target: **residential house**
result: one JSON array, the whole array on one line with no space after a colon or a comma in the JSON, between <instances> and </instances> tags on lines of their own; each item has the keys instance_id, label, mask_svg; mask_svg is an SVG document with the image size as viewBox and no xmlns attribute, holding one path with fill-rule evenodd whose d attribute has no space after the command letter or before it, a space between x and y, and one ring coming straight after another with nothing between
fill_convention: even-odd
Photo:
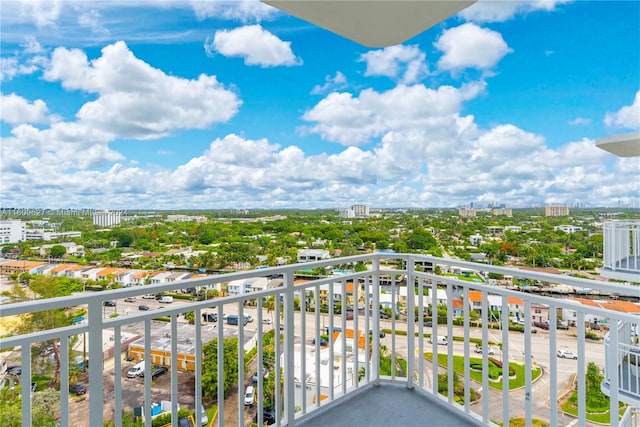
<instances>
[{"instance_id":1,"label":"residential house","mask_svg":"<svg viewBox=\"0 0 640 427\"><path fill-rule=\"evenodd\" d=\"M302 249L298 251L297 258L297 262L307 262L318 261L330 258L330 253L328 250L320 249Z\"/></svg>"},{"instance_id":2,"label":"residential house","mask_svg":"<svg viewBox=\"0 0 640 427\"><path fill-rule=\"evenodd\" d=\"M39 253L43 257L47 256L52 247L57 246L63 246L66 250L66 254L76 256L80 256L80 257L84 256L84 246L77 244L73 242L61 242L63 243L49 244L41 245Z\"/></svg>"},{"instance_id":3,"label":"residential house","mask_svg":"<svg viewBox=\"0 0 640 427\"><path fill-rule=\"evenodd\" d=\"M27 261L19 260L14 261L8 261L0 263L0 274L4 274L8 275L14 273L25 273L25 272L33 274L37 268L46 264L42 262Z\"/></svg>"},{"instance_id":4,"label":"residential house","mask_svg":"<svg viewBox=\"0 0 640 427\"><path fill-rule=\"evenodd\" d=\"M171 272L163 271L153 272L149 277L150 277L151 284L154 284L165 283L167 277L168 277L172 274Z\"/></svg>"},{"instance_id":5,"label":"residential house","mask_svg":"<svg viewBox=\"0 0 640 427\"><path fill-rule=\"evenodd\" d=\"M534 322L549 322L549 306L545 304L532 303L530 307L531 309L531 320Z\"/></svg>"}]
</instances>

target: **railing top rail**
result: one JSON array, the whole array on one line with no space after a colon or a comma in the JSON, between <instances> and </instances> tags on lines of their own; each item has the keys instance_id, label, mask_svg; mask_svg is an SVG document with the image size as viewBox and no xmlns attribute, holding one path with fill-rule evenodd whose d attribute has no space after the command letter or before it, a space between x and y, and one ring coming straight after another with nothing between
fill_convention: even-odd
<instances>
[{"instance_id":1,"label":"railing top rail","mask_svg":"<svg viewBox=\"0 0 640 427\"><path fill-rule=\"evenodd\" d=\"M181 280L167 283L145 285L93 293L88 295L76 295L40 300L27 301L2 305L0 311L0 317L23 314L27 313L105 301L112 299L118 299L150 293L157 293L192 287L198 287L257 277L269 277L287 274L295 274L297 270L348 264L355 264L359 262L388 260L386 261L426 261L436 264L460 267L475 270L515 276L552 283L558 283L612 293L640 297L640 288L622 284L605 282L562 275L506 267L502 267L417 254L367 254L276 267L209 276L202 278ZM377 272L373 270L369 270L338 276L331 276L315 280L300 286L309 287L318 284L337 282L365 276ZM397 270L381 267L377 273L404 274L405 270ZM250 294L252 299L262 295L269 295L278 291L268 290ZM246 295L224 297L226 302L247 299ZM444 282L448 281L445 276L432 276Z\"/></svg>"}]
</instances>

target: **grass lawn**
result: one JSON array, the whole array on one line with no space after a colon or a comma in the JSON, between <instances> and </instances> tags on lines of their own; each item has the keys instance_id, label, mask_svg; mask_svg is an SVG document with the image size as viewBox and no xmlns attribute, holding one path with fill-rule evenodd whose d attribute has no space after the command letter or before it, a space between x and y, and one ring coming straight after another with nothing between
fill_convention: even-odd
<instances>
[{"instance_id":1,"label":"grass lawn","mask_svg":"<svg viewBox=\"0 0 640 427\"><path fill-rule=\"evenodd\" d=\"M526 423L524 418L513 418L509 420L509 427L525 427ZM549 422L537 419L532 419L532 427L549 427L550 423ZM501 426L504 424L501 422L496 423Z\"/></svg>"},{"instance_id":2,"label":"grass lawn","mask_svg":"<svg viewBox=\"0 0 640 427\"><path fill-rule=\"evenodd\" d=\"M524 364L520 364L513 362L509 362L510 370L515 371L515 376L509 379L509 389L512 390L524 386ZM462 376L464 375L464 370L465 362L464 357L453 355L454 372ZM448 365L448 354L438 354L438 364L446 368ZM470 370L470 378L478 382L482 383L482 372ZM503 383L501 379L498 381L489 381L489 386L498 390L502 390ZM532 368L532 380L538 379L542 372L540 367L536 366ZM496 370L500 371L502 370L489 359L489 366L490 374L494 373ZM482 364L482 359L470 357L469 360L471 364ZM427 360L432 360L432 353L426 352L424 355Z\"/></svg>"},{"instance_id":3,"label":"grass lawn","mask_svg":"<svg viewBox=\"0 0 640 427\"><path fill-rule=\"evenodd\" d=\"M587 408L586 419L589 421L600 423L604 425L610 425L610 415L609 406L599 408ZM576 390L561 406L562 410L567 413L574 416L578 417L578 411L577 404L578 394ZM623 415L627 406L620 402L619 411L619 417Z\"/></svg>"}]
</instances>

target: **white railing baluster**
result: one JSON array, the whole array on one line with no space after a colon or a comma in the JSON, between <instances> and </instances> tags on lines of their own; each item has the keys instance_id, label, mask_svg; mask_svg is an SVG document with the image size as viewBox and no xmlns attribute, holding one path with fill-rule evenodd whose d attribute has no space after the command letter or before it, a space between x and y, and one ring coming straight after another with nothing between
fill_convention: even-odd
<instances>
[{"instance_id":1,"label":"white railing baluster","mask_svg":"<svg viewBox=\"0 0 640 427\"><path fill-rule=\"evenodd\" d=\"M407 376L407 387L411 390L414 386L414 382L413 378L415 369L415 300L415 284L414 267L415 261L412 257L408 257L406 261L407 267L406 279L407 293L407 304L406 309L407 317L407 362L405 375Z\"/></svg>"},{"instance_id":2,"label":"white railing baluster","mask_svg":"<svg viewBox=\"0 0 640 427\"><path fill-rule=\"evenodd\" d=\"M447 352L448 350L447 359L447 399L451 405L454 401L454 371L453 348L453 340L454 336L453 331L453 311L452 307L453 291L452 283L447 283L446 291L447 297Z\"/></svg>"},{"instance_id":3,"label":"white railing baluster","mask_svg":"<svg viewBox=\"0 0 640 427\"><path fill-rule=\"evenodd\" d=\"M69 335L63 334L60 338L58 352L60 360L60 397L61 403L60 407L61 411L60 420L61 425L70 425L69 418L69 371ZM58 343L54 342L53 346L58 345ZM118 394L116 392L116 399L118 398ZM116 375L118 372L116 369Z\"/></svg>"},{"instance_id":4,"label":"white railing baluster","mask_svg":"<svg viewBox=\"0 0 640 427\"><path fill-rule=\"evenodd\" d=\"M509 361L510 363L508 352L502 352L502 362L503 366L502 376L503 374L502 383L503 387L502 392L503 401L502 406L502 416L504 424L509 424L510 417L509 392L509 382L510 378L509 373L510 368ZM501 313L502 331L502 342L508 342L509 340L508 320L509 316L509 307L506 303L506 297L503 297L503 301ZM488 358L488 354L483 356ZM488 348L488 342L486 344Z\"/></svg>"},{"instance_id":5,"label":"white railing baluster","mask_svg":"<svg viewBox=\"0 0 640 427\"><path fill-rule=\"evenodd\" d=\"M469 347L470 345L469 306L469 293L470 289L465 285L463 288L463 317L464 339L465 346L464 347L464 357L467 362L470 358L470 351ZM470 374L470 363L464 363L464 406L466 414L470 412L470 391L471 387Z\"/></svg>"},{"instance_id":6,"label":"white railing baluster","mask_svg":"<svg viewBox=\"0 0 640 427\"><path fill-rule=\"evenodd\" d=\"M150 370L152 362L151 355L151 320L146 318L144 325L145 334L144 343L144 362L145 360L144 369L144 411L145 427L151 427L151 407L152 403L151 392L151 370Z\"/></svg>"},{"instance_id":7,"label":"white railing baluster","mask_svg":"<svg viewBox=\"0 0 640 427\"><path fill-rule=\"evenodd\" d=\"M195 326L194 334L195 341L194 380L195 385L194 393L195 397L194 406L194 411L196 415L196 427L204 427L201 425L202 418L201 413L203 409L202 382L202 326L201 318L202 313L200 308L196 308L194 312Z\"/></svg>"},{"instance_id":8,"label":"white railing baluster","mask_svg":"<svg viewBox=\"0 0 640 427\"><path fill-rule=\"evenodd\" d=\"M223 314L224 305L220 304L217 311L218 315L217 344L216 352L217 362L217 382L218 410L217 419L218 423L218 427L224 427L224 419L225 407L224 402L225 398L224 383L224 329L223 325L224 319L223 320L224 312Z\"/></svg>"},{"instance_id":9,"label":"white railing baluster","mask_svg":"<svg viewBox=\"0 0 640 427\"><path fill-rule=\"evenodd\" d=\"M555 306L551 305L549 307L549 347L550 369L550 379L549 383L550 391L550 399L549 403L550 407L550 419L553 420L557 417L557 405L558 387L557 380L558 376L557 365L557 315Z\"/></svg>"},{"instance_id":10,"label":"white railing baluster","mask_svg":"<svg viewBox=\"0 0 640 427\"><path fill-rule=\"evenodd\" d=\"M578 370L578 419L579 425L586 425L586 374L585 341L585 312L581 310L577 312L577 350L578 358L577 362Z\"/></svg>"},{"instance_id":11,"label":"white railing baluster","mask_svg":"<svg viewBox=\"0 0 640 427\"><path fill-rule=\"evenodd\" d=\"M481 294L481 308L482 330L482 345L486 346L488 342L488 322L489 316L488 309L487 292L483 290ZM487 352L482 352L482 390L483 396L488 396L489 394L488 357ZM488 424L489 419L489 399L484 399L483 397L482 402L483 411L482 409L483 421Z\"/></svg>"},{"instance_id":12,"label":"white railing baluster","mask_svg":"<svg viewBox=\"0 0 640 427\"><path fill-rule=\"evenodd\" d=\"M115 374L114 385L114 417L115 425L118 426L122 424L122 396L121 391L122 387L121 380L122 365L121 350L122 343L121 332L121 327L118 325L114 327L114 343L115 347L114 358L114 370Z\"/></svg>"},{"instance_id":13,"label":"white railing baluster","mask_svg":"<svg viewBox=\"0 0 640 427\"><path fill-rule=\"evenodd\" d=\"M527 427L531 427L532 413L533 386L532 373L533 362L531 336L531 305L530 301L524 301L524 319L526 319L524 327L524 355L525 377L525 417L527 421ZM506 351L503 343L503 352L507 352L509 355L509 343L507 343ZM551 415L551 420L555 419L553 412ZM552 425L557 425L557 421L556 423L552 423ZM554 396L558 394L550 394Z\"/></svg>"}]
</instances>

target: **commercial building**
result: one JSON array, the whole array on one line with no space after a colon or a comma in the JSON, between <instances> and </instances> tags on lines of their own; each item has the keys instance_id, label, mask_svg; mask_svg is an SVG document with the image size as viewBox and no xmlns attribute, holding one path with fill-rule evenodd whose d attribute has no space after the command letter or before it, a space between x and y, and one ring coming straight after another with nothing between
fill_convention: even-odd
<instances>
[{"instance_id":1,"label":"commercial building","mask_svg":"<svg viewBox=\"0 0 640 427\"><path fill-rule=\"evenodd\" d=\"M0 244L16 243L20 242L25 241L26 228L24 222L20 220L0 220Z\"/></svg>"}]
</instances>

